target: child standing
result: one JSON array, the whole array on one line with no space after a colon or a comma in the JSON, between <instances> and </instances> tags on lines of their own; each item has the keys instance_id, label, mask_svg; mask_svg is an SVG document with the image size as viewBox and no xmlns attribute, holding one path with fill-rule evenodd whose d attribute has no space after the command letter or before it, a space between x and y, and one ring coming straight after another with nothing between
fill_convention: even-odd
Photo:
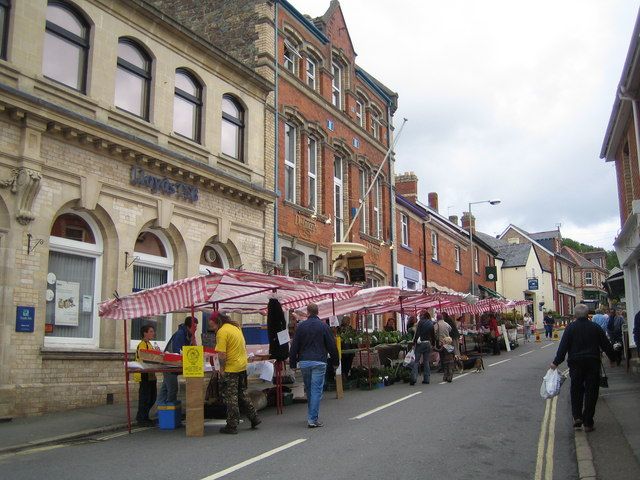
<instances>
[{"instance_id":1,"label":"child standing","mask_svg":"<svg viewBox=\"0 0 640 480\"><path fill-rule=\"evenodd\" d=\"M152 426L153 422L149 417L149 412L155 403L157 394L157 381L155 373L134 373L134 381L139 382L138 408L136 418L137 423L143 426ZM157 346L152 345L151 341L155 338L155 328L151 325L143 325L140 331L142 339L138 345L136 351L135 360L139 362L139 352L141 349L150 350L158 350Z\"/></svg>"},{"instance_id":2,"label":"child standing","mask_svg":"<svg viewBox=\"0 0 640 480\"><path fill-rule=\"evenodd\" d=\"M439 352L442 366L443 368L443 381L451 383L453 379L454 358L454 354L455 350L452 344L452 338L448 336L443 338L441 347L435 349Z\"/></svg>"}]
</instances>

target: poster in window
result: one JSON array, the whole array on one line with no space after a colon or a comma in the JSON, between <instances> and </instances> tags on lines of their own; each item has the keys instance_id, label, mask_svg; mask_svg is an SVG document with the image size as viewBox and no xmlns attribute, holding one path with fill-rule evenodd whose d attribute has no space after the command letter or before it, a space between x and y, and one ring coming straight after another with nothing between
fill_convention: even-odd
<instances>
[{"instance_id":1,"label":"poster in window","mask_svg":"<svg viewBox=\"0 0 640 480\"><path fill-rule=\"evenodd\" d=\"M78 326L79 318L79 283L63 281L57 280L56 285L55 312L55 324L59 326Z\"/></svg>"}]
</instances>

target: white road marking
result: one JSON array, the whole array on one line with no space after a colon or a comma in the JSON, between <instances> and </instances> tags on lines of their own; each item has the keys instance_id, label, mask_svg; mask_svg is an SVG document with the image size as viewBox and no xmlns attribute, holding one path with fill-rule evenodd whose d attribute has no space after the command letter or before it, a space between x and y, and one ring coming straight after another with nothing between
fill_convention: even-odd
<instances>
[{"instance_id":1,"label":"white road marking","mask_svg":"<svg viewBox=\"0 0 640 480\"><path fill-rule=\"evenodd\" d=\"M490 367L501 364L506 362L511 361L511 359L508 359L501 361L491 364L488 365L488 367Z\"/></svg>"},{"instance_id":2,"label":"white road marking","mask_svg":"<svg viewBox=\"0 0 640 480\"><path fill-rule=\"evenodd\" d=\"M466 372L468 373L464 373L457 376L454 376L453 380L455 381L457 379L461 378L470 374L472 372Z\"/></svg>"},{"instance_id":3,"label":"white road marking","mask_svg":"<svg viewBox=\"0 0 640 480\"><path fill-rule=\"evenodd\" d=\"M545 345L539 348L542 349L547 348L547 347L555 345L552 343L548 343L550 344Z\"/></svg>"},{"instance_id":4,"label":"white road marking","mask_svg":"<svg viewBox=\"0 0 640 480\"><path fill-rule=\"evenodd\" d=\"M396 400L371 410L363 413L350 419L352 420L358 420L384 409L415 396L423 392L419 391L414 393Z\"/></svg>"},{"instance_id":5,"label":"white road marking","mask_svg":"<svg viewBox=\"0 0 640 480\"><path fill-rule=\"evenodd\" d=\"M526 352L522 354L519 355L520 357L533 353L533 351L529 351L527 352Z\"/></svg>"},{"instance_id":6,"label":"white road marking","mask_svg":"<svg viewBox=\"0 0 640 480\"><path fill-rule=\"evenodd\" d=\"M244 461L219 472L203 478L202 480L214 480L220 478L268 457L306 441L307 439L301 438L266 452L250 459Z\"/></svg>"},{"instance_id":7,"label":"white road marking","mask_svg":"<svg viewBox=\"0 0 640 480\"><path fill-rule=\"evenodd\" d=\"M129 435L129 431L122 431L124 432L119 432L99 437L96 439L100 441L104 441L108 440L122 436ZM139 428L135 428L131 430L131 434L138 432L155 428L156 427L141 427Z\"/></svg>"}]
</instances>

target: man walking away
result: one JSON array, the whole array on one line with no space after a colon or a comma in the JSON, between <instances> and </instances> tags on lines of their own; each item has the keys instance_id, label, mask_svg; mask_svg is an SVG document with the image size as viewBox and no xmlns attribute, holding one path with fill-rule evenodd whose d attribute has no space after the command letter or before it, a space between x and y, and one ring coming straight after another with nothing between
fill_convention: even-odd
<instances>
[{"instance_id":1,"label":"man walking away","mask_svg":"<svg viewBox=\"0 0 640 480\"><path fill-rule=\"evenodd\" d=\"M329 355L333 364L336 368L339 364L339 358L335 339L328 325L318 318L318 306L312 303L307 306L308 319L298 324L289 354L291 368L295 369L299 366L302 372L308 403L307 423L310 429L324 426L318 419L320 402L323 396L324 380Z\"/></svg>"},{"instance_id":2,"label":"man walking away","mask_svg":"<svg viewBox=\"0 0 640 480\"><path fill-rule=\"evenodd\" d=\"M550 365L550 369L556 369L564 360L568 353L568 363L571 381L571 402L574 427L578 428L584 425L585 432L590 432L594 430L594 418L596 403L598 398L601 363L601 350L605 352L610 359L614 358L613 348L600 327L588 320L588 307L582 303L575 307L576 321L569 324L563 335L554 360Z\"/></svg>"},{"instance_id":3,"label":"man walking away","mask_svg":"<svg viewBox=\"0 0 640 480\"><path fill-rule=\"evenodd\" d=\"M240 418L240 409L245 412L251 423L251 428L255 429L261 422L253 405L247 393L247 354L244 336L238 324L222 313L218 313L217 317L211 316L210 323L216 333L216 349L219 358L222 384L222 395L227 408L227 424L219 430L222 434L236 434Z\"/></svg>"},{"instance_id":4,"label":"man walking away","mask_svg":"<svg viewBox=\"0 0 640 480\"><path fill-rule=\"evenodd\" d=\"M607 332L609 339L613 346L614 350L614 359L611 361L615 361L616 365L619 366L622 360L623 348L623 329L624 319L619 308L611 309L611 314L608 321L607 328Z\"/></svg>"},{"instance_id":5,"label":"man walking away","mask_svg":"<svg viewBox=\"0 0 640 480\"><path fill-rule=\"evenodd\" d=\"M415 360L411 367L411 372L410 385L415 385L418 375L418 370L421 357L423 362L423 384L430 384L430 370L429 359L432 348L436 343L434 325L428 312L425 311L420 314L420 319L416 327L416 331L414 337L413 344L415 355Z\"/></svg>"}]
</instances>

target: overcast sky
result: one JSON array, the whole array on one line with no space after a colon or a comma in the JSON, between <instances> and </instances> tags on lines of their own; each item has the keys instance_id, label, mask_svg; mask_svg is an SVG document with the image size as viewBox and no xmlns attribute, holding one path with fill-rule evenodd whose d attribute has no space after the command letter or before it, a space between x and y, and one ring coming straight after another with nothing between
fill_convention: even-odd
<instances>
[{"instance_id":1,"label":"overcast sky","mask_svg":"<svg viewBox=\"0 0 640 480\"><path fill-rule=\"evenodd\" d=\"M341 4L356 52L358 64L400 95L394 122L397 134L405 116L408 120L397 145L396 172L414 171L419 177L419 199L426 204L428 192L438 191L440 214L461 216L469 202L498 198L503 202L499 205L480 204L472 206L478 229L495 236L511 222L531 232L554 229L559 222L563 236L609 249L620 228L614 165L598 158L638 10L638 2L630 0L445 0L341 0ZM289 0L300 11L315 17L324 14L330 0Z\"/></svg>"}]
</instances>

